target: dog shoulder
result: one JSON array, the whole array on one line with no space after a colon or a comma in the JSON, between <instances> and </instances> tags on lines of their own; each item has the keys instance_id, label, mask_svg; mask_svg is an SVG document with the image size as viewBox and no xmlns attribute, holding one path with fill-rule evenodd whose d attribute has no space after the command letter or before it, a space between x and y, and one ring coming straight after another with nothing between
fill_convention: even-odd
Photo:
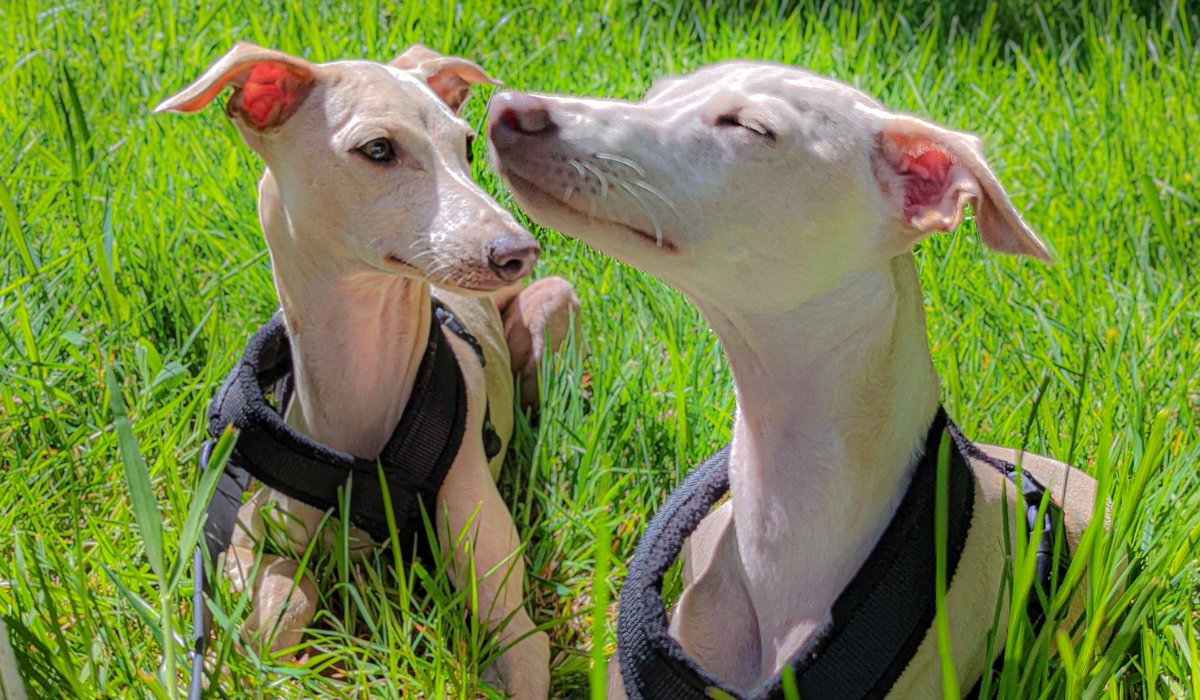
<instances>
[{"instance_id":1,"label":"dog shoulder","mask_svg":"<svg viewBox=\"0 0 1200 700\"><path fill-rule=\"evenodd\" d=\"M962 555L947 592L946 601L950 639L955 640L954 661L960 687L970 688L992 662L987 656L987 638L995 622L996 649L1003 649L1007 632L1008 596L1000 597L1009 556L1007 543L1015 536L1016 518L1024 517L1024 505L1018 502L1020 492L1007 476L982 460L969 460L976 487L971 526ZM1026 453L1022 462L1026 472L1049 489L1052 500L1064 511L1064 523L1070 545L1073 550L1090 520L1096 482L1080 471L1046 457ZM904 672L887 696L888 700L910 700L941 696L940 658L935 630L931 628ZM1018 456L1014 450L984 445L979 446L990 457L1012 462ZM1081 611L1074 600L1067 617L1074 619ZM1004 533L1006 521L1010 532Z\"/></svg>"},{"instance_id":2,"label":"dog shoulder","mask_svg":"<svg viewBox=\"0 0 1200 700\"><path fill-rule=\"evenodd\" d=\"M686 586L709 568L722 541L727 535L732 537L732 503L726 500L705 517L694 532L684 541L681 556L683 563L683 579Z\"/></svg>"},{"instance_id":3,"label":"dog shoulder","mask_svg":"<svg viewBox=\"0 0 1200 700\"><path fill-rule=\"evenodd\" d=\"M989 456L1015 464L1019 461L1024 470L1049 491L1053 503L1062 510L1065 529L1071 546L1077 546L1084 531L1090 522L1095 508L1097 484L1093 478L1079 469L1045 456L1027 452L1022 455L1018 450L980 444L980 449ZM988 500L1006 498L1015 505L1017 492L1009 480L989 465L972 459L972 465L982 492Z\"/></svg>"},{"instance_id":4,"label":"dog shoulder","mask_svg":"<svg viewBox=\"0 0 1200 700\"><path fill-rule=\"evenodd\" d=\"M1098 486L1093 478L1079 469L1045 456L1029 453L1020 454L1018 450L987 445L978 445L990 457L1016 464L1019 458L1022 468L1049 492L1052 501L1062 512L1067 551L1074 552L1078 550L1083 534L1091 522L1095 508ZM972 465L985 509L989 502L998 505L1002 503L1010 509L1010 527L1016 527L1011 515L1023 512L1023 504L1017 504L1018 490L1008 478L986 463L972 460ZM1064 619L1073 622L1084 614L1084 599L1082 586L1072 598ZM1107 526L1110 514L1106 510L1103 517ZM976 508L977 514L981 506L977 500Z\"/></svg>"},{"instance_id":5,"label":"dog shoulder","mask_svg":"<svg viewBox=\"0 0 1200 700\"><path fill-rule=\"evenodd\" d=\"M483 356L482 375L491 404L491 419L497 431L506 442L512 430L512 400L514 389L509 349L505 339L503 322L494 300L489 297L469 297L438 289L435 295L455 316L475 339ZM472 352L471 365L478 365L479 356Z\"/></svg>"},{"instance_id":6,"label":"dog shoulder","mask_svg":"<svg viewBox=\"0 0 1200 700\"><path fill-rule=\"evenodd\" d=\"M737 687L750 688L757 682L762 661L757 612L745 585L745 577L732 520L732 506L727 502L707 516L685 545L685 587L671 614L669 632L702 667Z\"/></svg>"},{"instance_id":7,"label":"dog shoulder","mask_svg":"<svg viewBox=\"0 0 1200 700\"><path fill-rule=\"evenodd\" d=\"M482 424L484 408L487 404L487 382L483 367L475 350L466 340L452 333L446 333L463 376L466 387L468 402L468 419L470 425Z\"/></svg>"}]
</instances>

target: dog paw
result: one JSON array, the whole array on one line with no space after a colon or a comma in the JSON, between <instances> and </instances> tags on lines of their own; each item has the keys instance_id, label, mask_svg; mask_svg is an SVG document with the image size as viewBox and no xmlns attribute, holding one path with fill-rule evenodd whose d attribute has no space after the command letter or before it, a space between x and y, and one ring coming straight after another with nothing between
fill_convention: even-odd
<instances>
[{"instance_id":1,"label":"dog paw","mask_svg":"<svg viewBox=\"0 0 1200 700\"><path fill-rule=\"evenodd\" d=\"M527 637L504 653L482 673L482 679L491 686L507 693L512 700L546 700L549 693L549 639L545 632L537 632Z\"/></svg>"},{"instance_id":2,"label":"dog paw","mask_svg":"<svg viewBox=\"0 0 1200 700\"><path fill-rule=\"evenodd\" d=\"M306 573L300 578L298 586L294 581L300 564L292 560L264 555L252 595L253 609L243 624L242 631L246 643L260 652L268 648L274 654L299 647L305 631L315 614L318 597L316 588L310 576Z\"/></svg>"},{"instance_id":3,"label":"dog paw","mask_svg":"<svg viewBox=\"0 0 1200 700\"><path fill-rule=\"evenodd\" d=\"M513 372L520 382L521 400L525 407L536 406L538 396L537 391L538 367L545 354L555 352L573 328L578 329L580 302L572 286L560 277L550 277L539 280L523 290L508 305L503 312L505 336L510 352Z\"/></svg>"}]
</instances>

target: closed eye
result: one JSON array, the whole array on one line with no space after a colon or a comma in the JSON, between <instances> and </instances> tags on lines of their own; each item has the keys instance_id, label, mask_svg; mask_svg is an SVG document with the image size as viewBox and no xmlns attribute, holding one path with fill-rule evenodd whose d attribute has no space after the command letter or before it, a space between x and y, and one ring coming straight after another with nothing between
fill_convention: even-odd
<instances>
[{"instance_id":1,"label":"closed eye","mask_svg":"<svg viewBox=\"0 0 1200 700\"><path fill-rule=\"evenodd\" d=\"M473 146L476 138L474 132L469 132L466 136L466 145L465 150L467 163L469 164L473 163L474 157L473 150Z\"/></svg>"},{"instance_id":2,"label":"closed eye","mask_svg":"<svg viewBox=\"0 0 1200 700\"><path fill-rule=\"evenodd\" d=\"M776 140L776 134L767 127L757 120L744 117L740 111L721 114L715 121L714 125L719 128L739 128L751 132L756 135L772 142Z\"/></svg>"}]
</instances>

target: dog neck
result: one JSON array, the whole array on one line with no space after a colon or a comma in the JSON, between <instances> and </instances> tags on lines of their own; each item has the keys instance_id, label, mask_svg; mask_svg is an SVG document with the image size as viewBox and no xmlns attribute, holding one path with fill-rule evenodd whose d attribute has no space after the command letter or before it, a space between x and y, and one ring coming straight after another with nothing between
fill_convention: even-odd
<instances>
[{"instance_id":1,"label":"dog neck","mask_svg":"<svg viewBox=\"0 0 1200 700\"><path fill-rule=\"evenodd\" d=\"M352 260L309 250L300 241L322 240L328 232L305 230L304 224L288 218L269 172L260 184L260 217L270 252L275 283L289 335L293 364L294 395L285 415L290 427L329 447L368 459L378 455L391 437L407 403L428 342L432 310L429 284L377 271L366 271Z\"/></svg>"},{"instance_id":2,"label":"dog neck","mask_svg":"<svg viewBox=\"0 0 1200 700\"><path fill-rule=\"evenodd\" d=\"M779 666L827 621L833 603L867 557L904 495L912 466L938 405L938 383L927 345L922 297L912 257L905 255L876 270L857 275L782 315L778 310L735 313L702 307L721 339L735 380L738 411L734 429L729 478L736 535L751 600L757 613L765 665Z\"/></svg>"}]
</instances>

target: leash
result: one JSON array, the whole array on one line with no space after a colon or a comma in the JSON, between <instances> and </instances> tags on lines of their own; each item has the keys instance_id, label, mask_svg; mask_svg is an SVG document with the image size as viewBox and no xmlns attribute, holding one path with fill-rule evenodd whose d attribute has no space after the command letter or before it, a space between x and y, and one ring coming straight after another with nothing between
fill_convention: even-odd
<instances>
[{"instance_id":1,"label":"leash","mask_svg":"<svg viewBox=\"0 0 1200 700\"><path fill-rule=\"evenodd\" d=\"M483 362L482 348L447 308L434 298L429 340L401 419L377 460L369 460L324 446L286 426L282 414L292 393L290 341L280 312L255 333L208 409L210 439L201 446L200 468L207 471L214 443L230 424L240 431L207 510L203 545L196 548L193 559L194 576L192 673L188 699L200 700L211 613L205 602L205 558L213 565L230 544L244 493L254 480L323 511L338 507L343 491L348 492L350 521L380 543L390 536L386 513L390 505L401 546L427 546L421 512L435 513L437 493L460 448L466 425L467 399L465 380L445 333L454 333L468 342ZM500 439L485 418L484 438L488 459L499 453ZM389 498L385 501L379 475L382 468ZM279 399L279 410L266 397L272 391Z\"/></svg>"},{"instance_id":2,"label":"leash","mask_svg":"<svg viewBox=\"0 0 1200 700\"><path fill-rule=\"evenodd\" d=\"M863 565L833 605L831 625L789 662L800 697L806 700L879 700L885 697L910 662L933 622L935 611L936 539L934 512L937 486L937 462L941 437L948 429L952 437L949 468L946 578L951 581L961 557L972 518L976 484L966 458L980 459L1015 481L1017 467L985 455L959 431L941 407L925 438L925 450L899 508ZM623 682L629 700L709 700L720 692L746 700L783 700L782 677L778 674L744 695L702 669L668 633L668 619L662 595L663 576L678 557L684 542L728 489L728 444L691 472L652 519L636 549L620 596L617 637ZM1023 497L1031 527L1044 533L1037 553L1039 582L1048 591L1052 571L1054 532L1050 512L1039 522L1036 515L1045 489L1027 474L1022 474ZM1038 629L1044 617L1036 595L1030 597L1029 618ZM978 683L967 698L978 695Z\"/></svg>"}]
</instances>

